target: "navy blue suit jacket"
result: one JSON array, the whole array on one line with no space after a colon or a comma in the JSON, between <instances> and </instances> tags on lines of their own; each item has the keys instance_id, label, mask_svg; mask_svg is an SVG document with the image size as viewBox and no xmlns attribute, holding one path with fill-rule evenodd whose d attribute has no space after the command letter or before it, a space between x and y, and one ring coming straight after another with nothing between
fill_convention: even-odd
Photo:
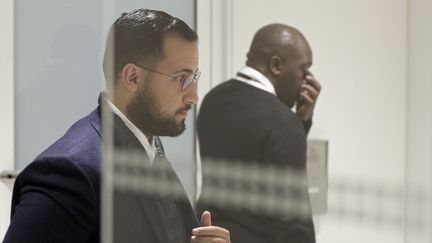
<instances>
[{"instance_id":1,"label":"navy blue suit jacket","mask_svg":"<svg viewBox=\"0 0 432 243\"><path fill-rule=\"evenodd\" d=\"M43 152L28 166L21 172L15 182L12 200L12 214L11 223L4 239L4 243L16 242L99 242L100 223L99 217L100 213L100 184L101 162L101 126L99 108L77 122L67 131L65 135Z\"/></svg>"},{"instance_id":2,"label":"navy blue suit jacket","mask_svg":"<svg viewBox=\"0 0 432 243\"><path fill-rule=\"evenodd\" d=\"M57 141L42 153L28 166L22 171L16 180L13 192L12 204L11 223L4 239L4 243L27 242L40 243L57 242L67 243L78 242L85 242L98 243L100 239L100 200L101 152L102 140L100 106L90 114L77 122ZM144 195L126 195L122 193L114 196L121 203L121 207L134 211L131 216L121 216L115 223L120 233L115 237L116 241L122 241L128 238L127 242L166 242L167 237L166 232L162 231L163 225L155 211L154 200ZM144 153L145 151L135 137L119 118L115 116L114 123L115 131L121 132L121 136L116 138L115 143L127 148L132 143ZM186 232L197 226L198 222L189 202L178 205L182 211Z\"/></svg>"}]
</instances>

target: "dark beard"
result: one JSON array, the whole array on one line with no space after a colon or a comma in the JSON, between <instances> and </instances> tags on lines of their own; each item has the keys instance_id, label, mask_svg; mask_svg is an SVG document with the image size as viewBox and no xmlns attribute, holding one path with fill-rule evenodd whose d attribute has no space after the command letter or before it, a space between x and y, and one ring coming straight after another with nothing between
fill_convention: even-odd
<instances>
[{"instance_id":1,"label":"dark beard","mask_svg":"<svg viewBox=\"0 0 432 243\"><path fill-rule=\"evenodd\" d=\"M180 135L185 129L185 119L183 119L178 125L173 117L165 117L161 114L160 109L158 105L154 96L150 93L151 87L151 75L145 80L147 88L140 90L138 94L135 96L131 102L126 108L127 115L131 122L147 136L170 136L172 137ZM189 108L191 107L187 107L186 110Z\"/></svg>"}]
</instances>

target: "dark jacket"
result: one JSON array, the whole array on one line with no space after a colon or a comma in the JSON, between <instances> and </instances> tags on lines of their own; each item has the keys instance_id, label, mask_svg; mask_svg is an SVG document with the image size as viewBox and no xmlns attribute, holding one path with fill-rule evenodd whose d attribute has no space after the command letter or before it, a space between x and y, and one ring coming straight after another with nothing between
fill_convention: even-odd
<instances>
[{"instance_id":1,"label":"dark jacket","mask_svg":"<svg viewBox=\"0 0 432 243\"><path fill-rule=\"evenodd\" d=\"M73 125L66 134L42 153L28 166L22 171L16 180L13 192L11 223L4 239L5 243L25 242L42 243L56 242L69 243L69 242L96 243L100 242L101 189L102 149L101 106ZM186 242L170 239L170 230L176 229L166 229L163 217L157 209L160 202L154 197L139 192L115 190L114 194L114 207L113 217L114 225L113 236L116 242L171 242ZM133 149L145 154L144 149L133 134L118 117L114 115L114 143L116 147ZM185 201L181 202L176 201L183 225L179 225L179 230L185 232L185 238L189 237L192 229L198 225L197 220L189 203Z\"/></svg>"}]
</instances>

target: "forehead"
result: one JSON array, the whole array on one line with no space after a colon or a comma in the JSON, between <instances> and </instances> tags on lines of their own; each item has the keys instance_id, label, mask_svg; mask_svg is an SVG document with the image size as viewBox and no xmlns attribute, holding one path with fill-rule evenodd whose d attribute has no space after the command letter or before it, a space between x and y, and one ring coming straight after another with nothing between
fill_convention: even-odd
<instances>
[{"instance_id":1,"label":"forehead","mask_svg":"<svg viewBox=\"0 0 432 243\"><path fill-rule=\"evenodd\" d=\"M313 56L312 54L312 50L308 42L305 42L304 51L306 58L306 59L312 63Z\"/></svg>"},{"instance_id":2,"label":"forehead","mask_svg":"<svg viewBox=\"0 0 432 243\"><path fill-rule=\"evenodd\" d=\"M300 42L295 45L295 49L294 54L295 52L295 58L299 63L300 64L304 66L311 66L313 61L312 51L307 41L304 41Z\"/></svg>"},{"instance_id":3,"label":"forehead","mask_svg":"<svg viewBox=\"0 0 432 243\"><path fill-rule=\"evenodd\" d=\"M169 66L173 68L186 68L194 70L198 67L198 46L196 41L189 41L176 34L167 34L164 39L163 52L164 50L164 57L161 61L158 66L162 65Z\"/></svg>"}]
</instances>

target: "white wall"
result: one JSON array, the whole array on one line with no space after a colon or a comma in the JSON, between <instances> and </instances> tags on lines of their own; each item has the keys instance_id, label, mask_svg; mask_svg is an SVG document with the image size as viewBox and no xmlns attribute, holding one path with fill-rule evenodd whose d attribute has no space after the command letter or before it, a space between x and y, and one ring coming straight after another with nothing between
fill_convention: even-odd
<instances>
[{"instance_id":1,"label":"white wall","mask_svg":"<svg viewBox=\"0 0 432 243\"><path fill-rule=\"evenodd\" d=\"M314 63L311 70L324 86L314 117L314 124L310 137L324 138L330 140L330 173L336 175L374 179L387 179L402 183L405 156L406 76L406 3L402 0L385 0L377 1L371 0L357 1L335 0L331 1L295 0L271 0L271 4L258 0L234 0L234 7L235 18L234 25L234 65L236 70L242 66L254 32L263 25L274 22L280 22L295 26L305 34L311 45L314 55ZM391 168L393 173L388 173Z\"/></svg>"},{"instance_id":2,"label":"white wall","mask_svg":"<svg viewBox=\"0 0 432 243\"><path fill-rule=\"evenodd\" d=\"M407 164L406 168L407 182L407 194L420 193L427 199L421 204L414 198L408 198L407 209L407 219L420 217L422 221L422 227L427 230L419 230L410 219L407 225L406 236L407 242L432 242L432 236L430 230L432 226L431 220L432 216L431 208L432 202L431 198L432 188L432 121L432 97L430 93L432 89L432 72L431 65L432 49L431 45L432 41L432 30L429 25L432 21L432 1L424 0L409 0L408 8L409 10L408 62L408 81L407 89L408 93L407 134Z\"/></svg>"},{"instance_id":3,"label":"white wall","mask_svg":"<svg viewBox=\"0 0 432 243\"><path fill-rule=\"evenodd\" d=\"M277 22L289 24L301 30L309 40L314 53L314 64L311 70L322 83L323 87L314 118L314 124L309 137L329 140L329 182L335 181L358 182L367 186L379 184L403 190L405 179L407 108L407 0L358 1L350 0L315 1L309 0L222 0L227 11L223 11L218 17L210 15L210 19L221 19L219 24L225 27L219 32L213 31L208 39L199 32L203 44L201 52L207 51L219 57L211 56L201 61L201 65L210 67L210 75L218 70L216 62L223 56L225 63L232 63L231 75L244 65L246 54L255 31L266 24ZM367 221L357 222L351 219L345 221L338 218L324 216L318 219L318 242L404 242L403 228L374 224ZM233 54L226 54L222 49L209 51L204 48L222 46L212 43L216 38L226 44ZM395 213L403 216L403 202L397 202ZM223 80L216 80L211 75L207 86L212 87ZM330 192L330 202L337 206L341 204ZM202 19L209 19L198 12L198 28ZM232 21L226 24L222 21L225 16ZM208 90L200 90L202 97ZM230 68L224 68L225 73ZM214 10L213 15L219 12Z\"/></svg>"}]
</instances>

